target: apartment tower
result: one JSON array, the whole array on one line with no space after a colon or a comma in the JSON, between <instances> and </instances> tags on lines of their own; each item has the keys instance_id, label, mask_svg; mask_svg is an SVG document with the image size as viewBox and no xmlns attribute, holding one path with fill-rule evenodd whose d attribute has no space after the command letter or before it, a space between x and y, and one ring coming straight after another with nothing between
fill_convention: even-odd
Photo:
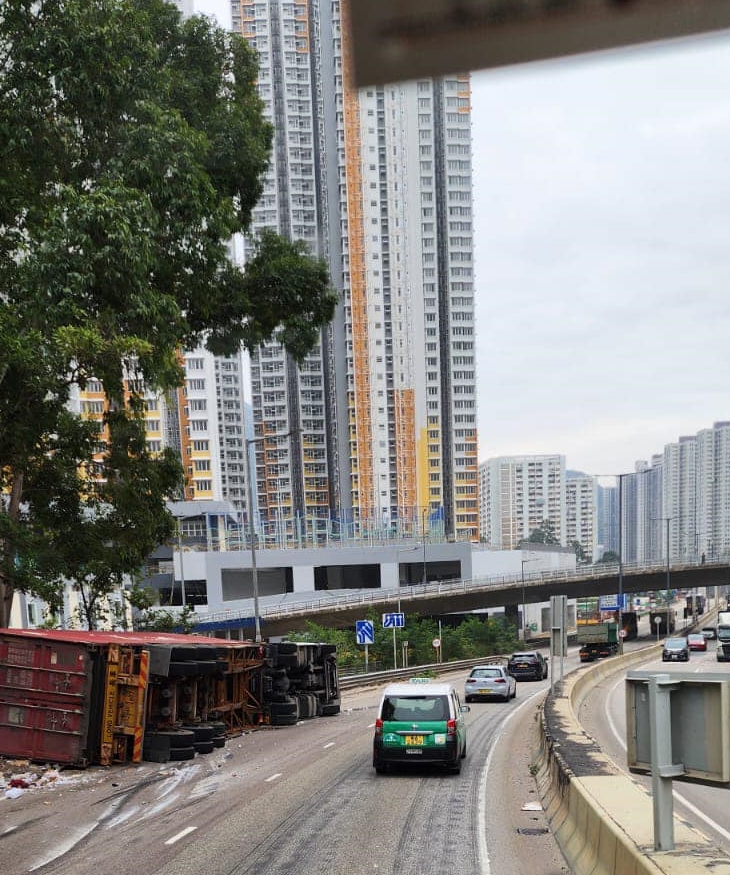
<instances>
[{"instance_id":1,"label":"apartment tower","mask_svg":"<svg viewBox=\"0 0 730 875\"><path fill-rule=\"evenodd\" d=\"M276 342L263 345L251 359L255 463L259 511L264 527L277 519L291 538L307 532L361 536L372 532L407 533L437 526L448 536L476 539L478 521L472 230L470 87L468 75L420 80L355 91L350 83L345 4L298 0L232 0L232 25L257 51L260 63L259 92L275 131L272 157L263 195L255 211L252 231L270 227L293 239L305 240L311 251L325 259L341 299L336 315L315 349L298 366ZM244 262L251 249L247 240L243 247Z\"/></svg>"}]
</instances>

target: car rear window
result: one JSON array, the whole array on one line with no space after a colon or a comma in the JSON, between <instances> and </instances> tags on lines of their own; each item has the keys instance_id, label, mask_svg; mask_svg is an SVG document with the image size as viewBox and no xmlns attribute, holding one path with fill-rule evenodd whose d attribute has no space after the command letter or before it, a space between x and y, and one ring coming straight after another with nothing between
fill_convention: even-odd
<instances>
[{"instance_id":1,"label":"car rear window","mask_svg":"<svg viewBox=\"0 0 730 875\"><path fill-rule=\"evenodd\" d=\"M384 699L382 707L381 719L389 721L423 721L448 719L449 713L447 696L389 696Z\"/></svg>"},{"instance_id":2,"label":"car rear window","mask_svg":"<svg viewBox=\"0 0 730 875\"><path fill-rule=\"evenodd\" d=\"M498 667L493 669L476 669L471 672L471 677L478 678L498 678L502 676L502 672Z\"/></svg>"},{"instance_id":3,"label":"car rear window","mask_svg":"<svg viewBox=\"0 0 730 875\"><path fill-rule=\"evenodd\" d=\"M525 660L536 659L536 655L533 653L515 653L511 658L514 660Z\"/></svg>"}]
</instances>

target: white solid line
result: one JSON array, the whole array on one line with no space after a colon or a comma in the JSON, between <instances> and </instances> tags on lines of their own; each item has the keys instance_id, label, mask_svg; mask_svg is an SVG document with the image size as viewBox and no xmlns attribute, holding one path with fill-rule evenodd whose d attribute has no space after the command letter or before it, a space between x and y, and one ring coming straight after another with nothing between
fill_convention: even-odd
<instances>
[{"instance_id":1,"label":"white solid line","mask_svg":"<svg viewBox=\"0 0 730 875\"><path fill-rule=\"evenodd\" d=\"M194 826L189 826L180 832L164 842L165 845L172 845L186 836L198 828Z\"/></svg>"},{"instance_id":2,"label":"white solid line","mask_svg":"<svg viewBox=\"0 0 730 875\"><path fill-rule=\"evenodd\" d=\"M477 828L478 836L477 840L478 856L481 862L481 875L491 875L489 852L486 839L487 775L497 743L507 723L526 705L530 703L532 698L545 693L544 689L532 694L517 707L513 709L500 726L497 735L493 737L491 746L479 778L480 784L478 799L478 817Z\"/></svg>"},{"instance_id":3,"label":"white solid line","mask_svg":"<svg viewBox=\"0 0 730 875\"><path fill-rule=\"evenodd\" d=\"M335 742L331 742L324 745L324 749L326 749L335 746Z\"/></svg>"},{"instance_id":4,"label":"white solid line","mask_svg":"<svg viewBox=\"0 0 730 875\"><path fill-rule=\"evenodd\" d=\"M275 774L266 779L265 778L265 782L271 782L275 780L282 775L280 774L282 773L275 773Z\"/></svg>"}]
</instances>

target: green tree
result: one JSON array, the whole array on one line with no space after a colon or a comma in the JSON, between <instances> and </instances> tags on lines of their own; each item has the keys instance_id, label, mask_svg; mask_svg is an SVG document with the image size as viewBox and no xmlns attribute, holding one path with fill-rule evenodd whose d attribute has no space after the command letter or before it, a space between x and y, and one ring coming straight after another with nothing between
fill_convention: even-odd
<instances>
[{"instance_id":1,"label":"green tree","mask_svg":"<svg viewBox=\"0 0 730 875\"><path fill-rule=\"evenodd\" d=\"M526 539L528 543L536 543L554 545L558 545L560 542L556 535L553 523L548 519L542 519L541 527L533 529L530 533L529 537Z\"/></svg>"},{"instance_id":2,"label":"green tree","mask_svg":"<svg viewBox=\"0 0 730 875\"><path fill-rule=\"evenodd\" d=\"M604 552L599 561L600 563L613 564L617 564L621 560L617 552L609 550Z\"/></svg>"},{"instance_id":3,"label":"green tree","mask_svg":"<svg viewBox=\"0 0 730 875\"><path fill-rule=\"evenodd\" d=\"M590 561L588 557L587 557L583 548L579 541L574 540L571 545L574 551L576 558L577 564L588 564Z\"/></svg>"},{"instance_id":4,"label":"green tree","mask_svg":"<svg viewBox=\"0 0 730 875\"><path fill-rule=\"evenodd\" d=\"M160 0L5 0L0 18L0 530L0 626L7 625L15 591L39 592L54 605L65 577L81 588L87 621L95 623L100 594L113 589L172 528L164 503L181 483L180 464L168 456L152 457L141 444L143 386L163 392L181 384L179 352L205 342L217 354L276 338L300 361L332 316L336 302L323 261L309 256L303 244L265 233L257 242L245 273L229 261L226 242L236 233L246 232L268 168L272 134L255 87L257 59L245 41L196 16L183 22L175 7ZM102 382L108 405L102 430L69 411L69 400L93 378Z\"/></svg>"}]
</instances>

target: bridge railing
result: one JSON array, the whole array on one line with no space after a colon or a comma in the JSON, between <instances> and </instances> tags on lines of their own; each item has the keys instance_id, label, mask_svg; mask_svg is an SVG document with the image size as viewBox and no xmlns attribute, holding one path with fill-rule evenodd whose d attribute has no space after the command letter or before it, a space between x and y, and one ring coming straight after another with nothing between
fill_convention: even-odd
<instances>
[{"instance_id":1,"label":"bridge railing","mask_svg":"<svg viewBox=\"0 0 730 875\"><path fill-rule=\"evenodd\" d=\"M521 589L523 581L522 574L518 573L483 576L467 580L459 579L423 584L416 584L394 589L372 589L342 593L330 592L325 596L289 604L261 605L258 613L262 619L283 619L326 610L331 611L345 610L377 604L397 605L401 601L417 601L435 596L494 589ZM596 564L573 570L556 570L525 573L524 580L526 589L541 584L603 579L618 576L618 564ZM666 571L666 563L656 562L652 563L624 563L622 567L623 575L627 577L639 573L656 573ZM249 617L251 611L220 611L213 613L206 613L197 609L196 614L202 622L217 622ZM698 567L701 563L697 561L687 561L670 565L670 573ZM706 561L703 566L726 565L727 560Z\"/></svg>"}]
</instances>

